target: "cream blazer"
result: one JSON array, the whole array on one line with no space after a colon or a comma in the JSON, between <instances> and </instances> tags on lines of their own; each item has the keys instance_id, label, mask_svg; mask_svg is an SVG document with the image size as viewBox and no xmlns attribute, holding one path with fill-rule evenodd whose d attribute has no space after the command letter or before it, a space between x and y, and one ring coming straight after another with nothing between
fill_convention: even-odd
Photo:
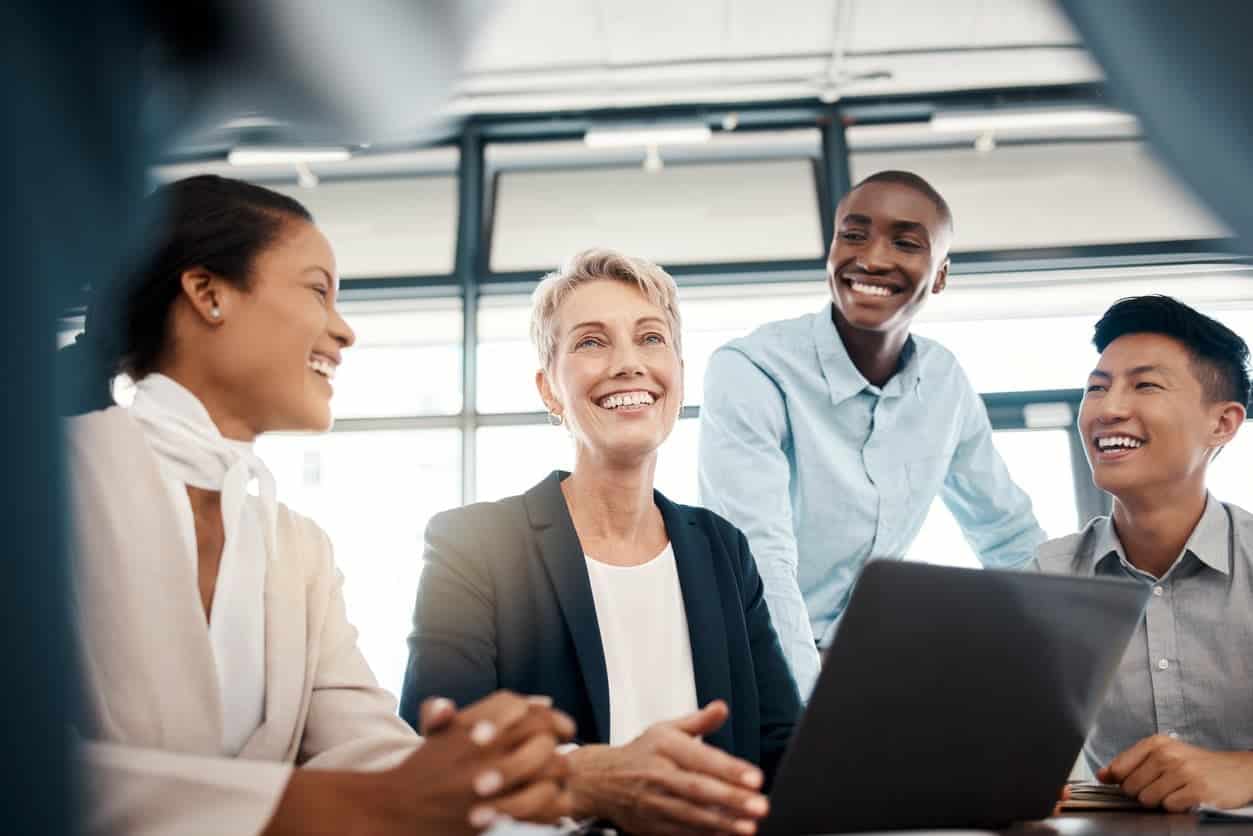
<instances>
[{"instance_id":1,"label":"cream blazer","mask_svg":"<svg viewBox=\"0 0 1253 836\"><path fill-rule=\"evenodd\" d=\"M419 743L416 734L395 714L395 699L379 686L356 645L356 631L348 621L329 539L315 523L279 505L277 533L278 557L267 566L266 595L264 720L236 758L221 755L221 702L195 567L187 560L170 496L140 427L125 410L115 407L68 420L67 440L75 526L74 587L88 718L76 727L89 791L86 821L90 832L138 834L254 834L268 823L294 767L379 769L396 764Z\"/></svg>"}]
</instances>

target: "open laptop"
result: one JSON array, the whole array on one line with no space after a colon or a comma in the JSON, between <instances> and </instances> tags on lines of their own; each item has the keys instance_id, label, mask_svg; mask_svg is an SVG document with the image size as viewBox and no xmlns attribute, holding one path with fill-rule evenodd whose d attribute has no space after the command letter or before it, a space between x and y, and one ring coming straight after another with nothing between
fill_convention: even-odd
<instances>
[{"instance_id":1,"label":"open laptop","mask_svg":"<svg viewBox=\"0 0 1253 836\"><path fill-rule=\"evenodd\" d=\"M960 569L896 561L871 561L861 573L806 710L775 777L770 814L759 829L763 836L789 836L874 830L956 827L1001 828L1012 822L1049 816L1146 605L1150 587L1136 582L1006 571Z\"/></svg>"}]
</instances>

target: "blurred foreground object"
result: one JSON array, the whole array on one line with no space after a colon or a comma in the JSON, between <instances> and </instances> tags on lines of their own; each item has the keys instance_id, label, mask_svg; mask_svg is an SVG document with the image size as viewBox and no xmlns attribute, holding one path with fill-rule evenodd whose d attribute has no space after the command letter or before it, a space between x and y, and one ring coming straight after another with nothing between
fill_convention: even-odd
<instances>
[{"instance_id":1,"label":"blurred foreground object","mask_svg":"<svg viewBox=\"0 0 1253 836\"><path fill-rule=\"evenodd\" d=\"M1201 3L1173 0L1145 3L1138 0L1062 0L1063 6L1106 73L1112 95L1137 114L1151 141L1170 166L1226 221L1243 242L1253 241L1253 203L1247 195L1253 176L1253 62L1248 46L1253 30L1253 6L1242 0L1207 0Z\"/></svg>"},{"instance_id":2,"label":"blurred foreground object","mask_svg":"<svg viewBox=\"0 0 1253 836\"><path fill-rule=\"evenodd\" d=\"M0 493L0 530L5 538L0 570L0 632L5 638L7 669L0 737L6 743L0 790L5 833L67 834L77 831L77 783L72 772L71 728L81 722L72 610L61 431L55 403L77 402L78 376L54 372L56 319L91 287L100 297L117 292L115 279L144 240L138 210L147 164L173 136L211 124L227 113L262 112L328 138L378 137L419 124L452 83L465 30L481 3L372 0L324 7L285 0L259 3L190 1L178 4L116 0L85 0L68 8L29 0L8 0L0 6L7 69L0 77L0 104L10 127L0 134L0 186L7 202L0 238L8 274L5 304L0 306L0 380L5 408L0 415L0 458L7 467ZM91 364L93 349L88 340L73 360ZM92 322L104 334L115 324Z\"/></svg>"}]
</instances>

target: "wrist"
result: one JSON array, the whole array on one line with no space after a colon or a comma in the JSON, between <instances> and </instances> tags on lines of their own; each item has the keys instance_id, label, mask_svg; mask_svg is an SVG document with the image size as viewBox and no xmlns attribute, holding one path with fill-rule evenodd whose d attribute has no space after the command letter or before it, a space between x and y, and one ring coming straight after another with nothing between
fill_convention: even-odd
<instances>
[{"instance_id":1,"label":"wrist","mask_svg":"<svg viewBox=\"0 0 1253 836\"><path fill-rule=\"evenodd\" d=\"M603 788L605 776L607 772L606 757L612 748L605 744L582 745L565 755L569 770L566 784L573 801L573 817L577 820L593 818L612 818L605 802Z\"/></svg>"}]
</instances>

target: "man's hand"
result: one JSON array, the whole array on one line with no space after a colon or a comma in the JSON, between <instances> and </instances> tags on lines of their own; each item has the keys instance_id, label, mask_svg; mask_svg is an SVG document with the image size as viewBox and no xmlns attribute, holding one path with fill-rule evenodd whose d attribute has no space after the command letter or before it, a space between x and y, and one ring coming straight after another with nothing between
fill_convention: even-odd
<instances>
[{"instance_id":1,"label":"man's hand","mask_svg":"<svg viewBox=\"0 0 1253 836\"><path fill-rule=\"evenodd\" d=\"M585 746L568 754L570 768L568 783L574 799L576 815L607 818L627 832L657 836L676 834L727 833L753 834L757 823L768 811L767 799L758 792L764 779L758 768L699 741L699 736L718 730L728 717L728 707L721 701L714 701L699 711L673 721L655 724L628 745L613 747L601 745Z\"/></svg>"},{"instance_id":2,"label":"man's hand","mask_svg":"<svg viewBox=\"0 0 1253 836\"><path fill-rule=\"evenodd\" d=\"M1146 807L1161 807L1172 812L1187 811L1203 803L1226 809L1248 805L1253 799L1253 752L1218 752L1197 747L1163 735L1155 735L1140 741L1114 758L1096 777L1105 784L1119 784L1126 794L1136 798Z\"/></svg>"}]
</instances>

